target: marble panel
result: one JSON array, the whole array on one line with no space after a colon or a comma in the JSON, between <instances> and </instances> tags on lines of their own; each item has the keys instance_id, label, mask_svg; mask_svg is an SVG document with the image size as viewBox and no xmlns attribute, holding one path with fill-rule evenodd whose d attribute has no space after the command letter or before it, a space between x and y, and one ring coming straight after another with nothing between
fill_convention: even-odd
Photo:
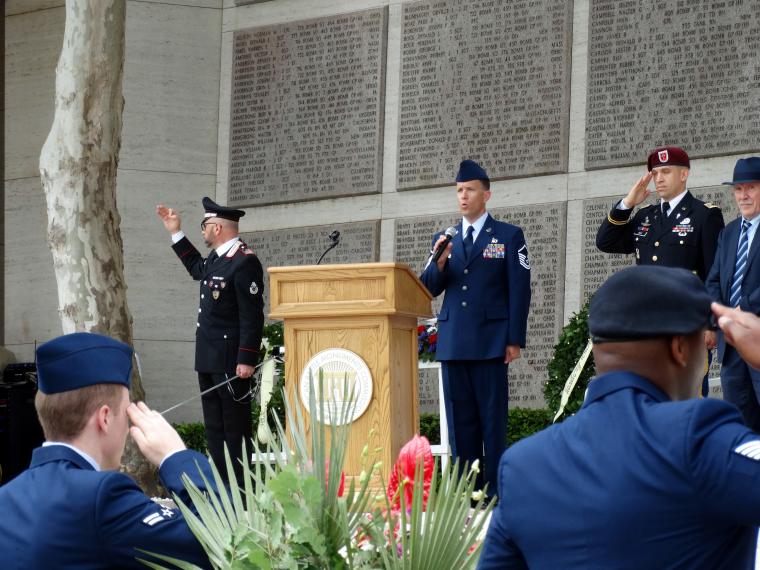
<instances>
[{"instance_id":1,"label":"marble panel","mask_svg":"<svg viewBox=\"0 0 760 570\"><path fill-rule=\"evenodd\" d=\"M760 13L755 2L690 2L670 3L652 0L622 3L618 0L590 0L585 163L587 168L605 168L636 163L653 146L676 144L685 147L693 158L760 150L760 105L760 61L757 56L760 45Z\"/></svg>"},{"instance_id":2,"label":"marble panel","mask_svg":"<svg viewBox=\"0 0 760 570\"><path fill-rule=\"evenodd\" d=\"M384 8L235 31L233 41L227 197L229 203L240 206L300 201L379 192L381 180L384 72L387 13Z\"/></svg>"},{"instance_id":3,"label":"marble panel","mask_svg":"<svg viewBox=\"0 0 760 570\"><path fill-rule=\"evenodd\" d=\"M211 174L216 173L216 160L221 32L221 10L161 3L131 2L127 13L124 79L124 96L123 137L120 162L121 168L160 171Z\"/></svg>"},{"instance_id":4,"label":"marble panel","mask_svg":"<svg viewBox=\"0 0 760 570\"><path fill-rule=\"evenodd\" d=\"M542 0L521 0L510 2L494 2L490 0L427 0L403 4L401 43L401 90L399 140L398 188L402 190L446 184L454 177L459 159L470 158L488 163L491 180L567 171L572 20L573 3Z\"/></svg>"}]
</instances>

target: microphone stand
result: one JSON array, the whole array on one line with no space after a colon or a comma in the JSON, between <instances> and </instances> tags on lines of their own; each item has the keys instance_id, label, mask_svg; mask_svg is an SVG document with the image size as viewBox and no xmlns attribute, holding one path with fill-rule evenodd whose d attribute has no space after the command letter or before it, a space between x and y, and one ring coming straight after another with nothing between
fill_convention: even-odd
<instances>
[{"instance_id":1,"label":"microphone stand","mask_svg":"<svg viewBox=\"0 0 760 570\"><path fill-rule=\"evenodd\" d=\"M319 265L327 253L337 246L340 242L340 234L337 230L330 233L328 237L331 241L331 243L321 256L317 262L317 265Z\"/></svg>"}]
</instances>

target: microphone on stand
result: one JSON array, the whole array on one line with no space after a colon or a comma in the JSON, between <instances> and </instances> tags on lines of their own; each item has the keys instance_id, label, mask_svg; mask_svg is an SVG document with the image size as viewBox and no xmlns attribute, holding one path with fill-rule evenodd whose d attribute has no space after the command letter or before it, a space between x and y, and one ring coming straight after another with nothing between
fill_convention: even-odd
<instances>
[{"instance_id":1,"label":"microphone on stand","mask_svg":"<svg viewBox=\"0 0 760 570\"><path fill-rule=\"evenodd\" d=\"M319 265L327 253L334 248L340 243L340 233L338 230L334 230L327 236L331 243L321 256L317 262L317 265Z\"/></svg>"}]
</instances>

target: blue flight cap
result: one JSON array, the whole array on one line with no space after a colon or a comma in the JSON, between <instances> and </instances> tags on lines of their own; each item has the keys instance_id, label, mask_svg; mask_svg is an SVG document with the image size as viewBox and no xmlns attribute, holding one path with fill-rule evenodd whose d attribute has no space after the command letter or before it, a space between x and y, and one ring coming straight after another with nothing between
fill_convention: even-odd
<instances>
[{"instance_id":1,"label":"blue flight cap","mask_svg":"<svg viewBox=\"0 0 760 570\"><path fill-rule=\"evenodd\" d=\"M462 161L460 165L456 180L457 183L461 182L465 182L473 180L479 180L490 181L490 180L485 170L475 161L467 159Z\"/></svg>"},{"instance_id":2,"label":"blue flight cap","mask_svg":"<svg viewBox=\"0 0 760 570\"><path fill-rule=\"evenodd\" d=\"M599 288L592 298L589 309L588 326L594 343L633 341L659 337L686 336L709 326L711 312L711 300L702 281L687 269L657 266L634 266L615 273Z\"/></svg>"},{"instance_id":3,"label":"blue flight cap","mask_svg":"<svg viewBox=\"0 0 760 570\"><path fill-rule=\"evenodd\" d=\"M132 364L132 349L127 345L109 337L93 333L78 332L58 337L39 346L36 352L37 377L39 390L46 394L52 394L69 391L97 384L121 384L129 389Z\"/></svg>"}]
</instances>

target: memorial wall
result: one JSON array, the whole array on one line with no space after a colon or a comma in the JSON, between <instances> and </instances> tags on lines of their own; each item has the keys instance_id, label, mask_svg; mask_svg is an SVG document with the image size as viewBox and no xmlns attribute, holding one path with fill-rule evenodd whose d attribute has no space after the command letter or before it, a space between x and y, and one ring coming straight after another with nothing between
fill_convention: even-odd
<instances>
[{"instance_id":1,"label":"memorial wall","mask_svg":"<svg viewBox=\"0 0 760 570\"><path fill-rule=\"evenodd\" d=\"M188 234L201 248L197 227L203 195L246 210L240 231L266 266L314 264L328 246L331 231L341 232L341 244L326 255L324 263L399 261L421 270L434 233L459 220L453 179L462 158L478 159L492 176L491 214L523 228L530 253L533 293L526 349L509 370L513 405L542 407L545 369L562 326L610 274L634 260L597 251L593 242L600 221L643 173L649 149L666 143L684 147L693 159L689 187L696 196L721 206L727 222L737 214L727 181L738 158L760 153L760 11L757 0L189 0L180 1L129 2L124 83L124 130L118 180L129 301L148 394L156 407L169 407L182 394L197 391L193 360L197 287L175 258L152 209L158 200L177 207L192 229ZM12 0L6 4L6 138L15 142L5 147L4 329L6 345L21 360L31 360L35 344L60 333L52 263L47 245L44 197L39 190L38 154L52 120L55 66L62 41L64 0ZM420 388L421 410L437 410L436 372L428 370ZM179 416L175 420L199 419L200 406Z\"/></svg>"},{"instance_id":2,"label":"memorial wall","mask_svg":"<svg viewBox=\"0 0 760 570\"><path fill-rule=\"evenodd\" d=\"M292 2L275 0L263 6L234 8L226 30L229 70L222 69L222 93L229 88L228 107L222 97L220 113L229 113L229 128L220 127L219 141L229 143L227 160L220 158L219 197L253 212L247 235L266 266L311 263L328 244L325 235L337 228L344 239L329 262L400 261L421 272L434 233L459 221L452 179L463 157L481 161L492 177L491 215L522 227L531 253L533 297L524 357L509 367L511 401L519 406L542 407L546 366L563 325L611 273L633 263L633 257L600 253L594 242L599 223L642 173L649 149L662 144L682 145L694 159L689 185L697 197L720 206L728 221L737 214L731 191L719 184L730 176L735 159L760 149L760 15L751 1L665 2L654 0L514 0L442 0L392 1L382 8L359 0L304 11L302 19L289 12ZM424 371L420 391L422 409L432 411L437 405L435 373ZM287 216L276 209L287 202Z\"/></svg>"}]
</instances>

